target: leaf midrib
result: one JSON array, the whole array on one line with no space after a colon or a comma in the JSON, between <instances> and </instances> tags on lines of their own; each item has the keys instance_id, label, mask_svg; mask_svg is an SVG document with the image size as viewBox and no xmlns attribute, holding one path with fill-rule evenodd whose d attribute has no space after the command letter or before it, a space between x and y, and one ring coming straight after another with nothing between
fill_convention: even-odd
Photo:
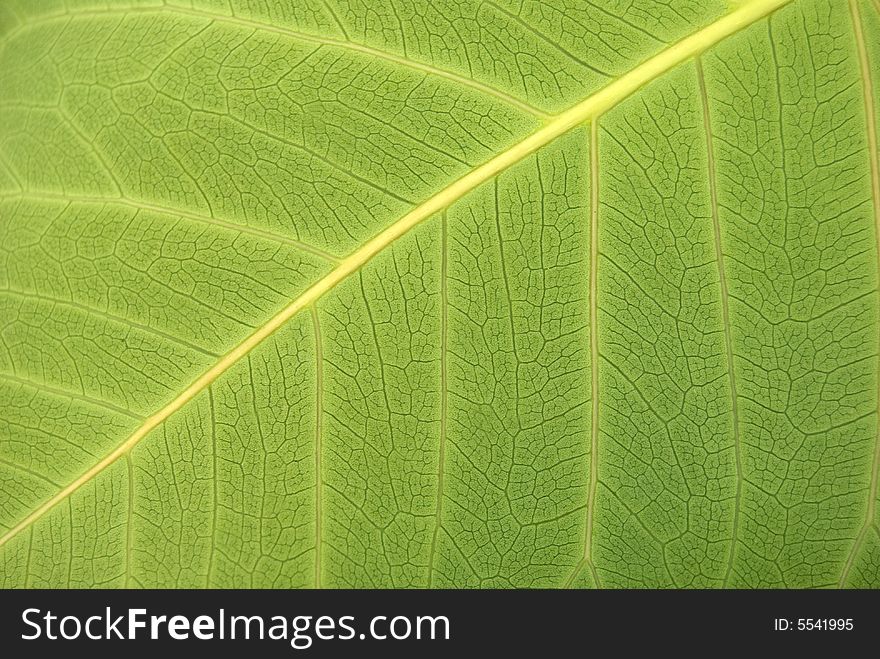
<instances>
[{"instance_id":1,"label":"leaf midrib","mask_svg":"<svg viewBox=\"0 0 880 659\"><path fill-rule=\"evenodd\" d=\"M445 209L471 191L575 127L595 119L644 86L679 64L698 55L727 37L736 33L793 1L791 0L746 0L729 13L650 58L569 109L553 117L534 133L466 174L414 208L339 262L337 266L265 323L197 378L175 398L151 416L120 445L64 488L39 506L0 538L0 548L29 527L55 506L129 452L145 437L207 388L229 369L297 314L310 306L396 240L424 221Z\"/></svg>"}]
</instances>

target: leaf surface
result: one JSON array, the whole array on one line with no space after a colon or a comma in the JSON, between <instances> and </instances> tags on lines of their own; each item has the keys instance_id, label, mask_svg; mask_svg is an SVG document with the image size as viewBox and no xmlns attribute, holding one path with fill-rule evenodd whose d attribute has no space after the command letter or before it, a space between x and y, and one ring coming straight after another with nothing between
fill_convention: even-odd
<instances>
[{"instance_id":1,"label":"leaf surface","mask_svg":"<svg viewBox=\"0 0 880 659\"><path fill-rule=\"evenodd\" d=\"M746 0L729 9L717 2L612 1L362 2L355 0L180 5L81 2L6 3L0 11L0 584L10 587L543 587L880 586L877 273L880 172L878 157L880 18L875 0Z\"/></svg>"}]
</instances>

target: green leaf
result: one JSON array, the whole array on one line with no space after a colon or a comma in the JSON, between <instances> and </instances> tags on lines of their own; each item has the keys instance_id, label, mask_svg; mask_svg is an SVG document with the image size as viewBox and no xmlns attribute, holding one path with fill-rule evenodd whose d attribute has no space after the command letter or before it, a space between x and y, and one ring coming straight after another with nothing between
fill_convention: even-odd
<instances>
[{"instance_id":1,"label":"green leaf","mask_svg":"<svg viewBox=\"0 0 880 659\"><path fill-rule=\"evenodd\" d=\"M880 5L876 0L741 0L728 9L719 1L515 0L365 3L358 0L176 2L4 2L0 19L0 585L10 587L679 587L880 586L880 444L878 440L878 296Z\"/></svg>"}]
</instances>

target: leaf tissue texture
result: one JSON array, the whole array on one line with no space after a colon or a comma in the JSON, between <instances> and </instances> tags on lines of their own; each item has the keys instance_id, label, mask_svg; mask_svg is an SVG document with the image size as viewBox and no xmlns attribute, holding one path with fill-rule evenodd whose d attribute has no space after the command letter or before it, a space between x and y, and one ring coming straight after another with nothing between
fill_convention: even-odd
<instances>
[{"instance_id":1,"label":"leaf tissue texture","mask_svg":"<svg viewBox=\"0 0 880 659\"><path fill-rule=\"evenodd\" d=\"M880 587L878 225L880 221L880 1L871 0L523 0L20 1L0 2L0 586L11 587Z\"/></svg>"}]
</instances>

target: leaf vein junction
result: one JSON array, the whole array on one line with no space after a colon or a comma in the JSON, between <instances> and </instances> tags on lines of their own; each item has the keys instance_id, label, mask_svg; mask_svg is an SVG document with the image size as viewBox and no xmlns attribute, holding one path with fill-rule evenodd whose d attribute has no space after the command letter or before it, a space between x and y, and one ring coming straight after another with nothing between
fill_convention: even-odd
<instances>
[{"instance_id":1,"label":"leaf vein junction","mask_svg":"<svg viewBox=\"0 0 880 659\"><path fill-rule=\"evenodd\" d=\"M550 119L539 129L518 143L472 170L411 210L339 262L337 266L266 322L198 377L176 397L148 418L125 440L98 462L34 510L0 538L0 548L44 516L47 512L128 453L145 437L199 394L299 312L308 307L363 266L386 247L424 221L440 212L471 191L575 127L594 119L675 66L696 56L720 41L763 18L793 0L748 0L717 20L652 57L574 106Z\"/></svg>"}]
</instances>

